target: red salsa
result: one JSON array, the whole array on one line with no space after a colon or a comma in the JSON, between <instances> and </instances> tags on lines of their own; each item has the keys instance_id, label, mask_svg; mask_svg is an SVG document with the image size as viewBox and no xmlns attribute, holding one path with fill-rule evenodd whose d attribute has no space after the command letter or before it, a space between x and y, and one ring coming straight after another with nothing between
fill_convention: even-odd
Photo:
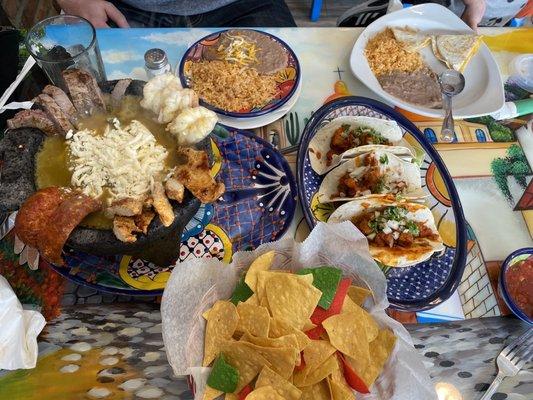
<instances>
[{"instance_id":1,"label":"red salsa","mask_svg":"<svg viewBox=\"0 0 533 400\"><path fill-rule=\"evenodd\" d=\"M529 256L529 258L517 262L509 267L506 272L505 277L506 284L509 295L520 309L523 312L530 318L533 318L533 256Z\"/></svg>"}]
</instances>

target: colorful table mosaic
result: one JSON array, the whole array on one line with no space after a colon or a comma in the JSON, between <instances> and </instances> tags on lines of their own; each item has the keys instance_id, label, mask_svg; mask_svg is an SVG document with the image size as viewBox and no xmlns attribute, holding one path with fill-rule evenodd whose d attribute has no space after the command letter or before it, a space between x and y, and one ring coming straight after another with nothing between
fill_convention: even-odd
<instances>
[{"instance_id":1,"label":"colorful table mosaic","mask_svg":"<svg viewBox=\"0 0 533 400\"><path fill-rule=\"evenodd\" d=\"M494 288L502 260L515 249L533 245L533 192L533 139L531 115L499 122L486 117L457 123L455 143L438 143L440 121L414 115L398 110L418 126L442 157L458 191L467 223L467 264L457 292L446 302L431 310L416 314L390 311L400 321L412 323L472 319L443 326L422 324L411 327L416 347L425 355L433 380L453 382L469 400L479 397L486 388L494 371L494 358L509 333L521 329L519 321L500 318L483 320L476 317L498 316L509 313L499 300ZM67 275L83 276L83 284L100 279L98 284L146 290L150 297L131 297L127 291L121 294L106 293L62 277L42 264L35 272L19 264L19 258L13 251L13 238L9 236L0 242L0 273L8 279L22 302L39 308L48 320L53 320L41 345L41 356L36 371L47 371L45 382L64 382L62 358L78 351L81 342L88 342L96 351L75 364L82 367L71 375L77 385L51 385L65 389L60 395L51 389L45 391L33 371L0 374L0 398L23 399L87 398L89 389L97 386L115 394L114 398L190 398L183 381L172 378L162 351L160 317L155 310L158 306L136 302L153 302L168 270L156 270L138 260L109 260L115 267L115 273L97 278L100 269L73 263ZM182 258L201 256L229 259L234 251L275 239L285 234L300 240L307 236L309 228L294 198L295 189L287 171L296 167L296 152L286 154L286 162L278 159L264 142L269 142L281 149L298 143L304 127L314 111L329 100L349 95L376 97L349 72L348 57L355 40L362 30L354 28L288 29L264 29L281 38L295 51L303 71L303 87L297 104L283 119L255 131L256 135L231 131L214 139L223 165L219 173L230 189L220 203L202 208L188 227L182 246ZM97 31L108 79L127 77L146 79L142 56L149 48L162 47L173 64L177 66L187 47L215 29L147 29L105 30ZM479 30L497 60L504 79L507 100L527 99L532 95L518 87L509 75L508 63L518 54L533 53L533 30L488 28ZM518 380L506 381L495 398L526 399L531 392L533 374L530 369L520 374ZM100 356L117 358L116 365L99 368ZM462 349L476 345L483 337L484 350L466 354ZM246 159L246 164L226 172L223 162L237 165ZM104 305L116 301L130 301L124 307ZM120 277L120 265L132 282ZM98 304L94 306L79 306L86 303Z\"/></svg>"}]
</instances>

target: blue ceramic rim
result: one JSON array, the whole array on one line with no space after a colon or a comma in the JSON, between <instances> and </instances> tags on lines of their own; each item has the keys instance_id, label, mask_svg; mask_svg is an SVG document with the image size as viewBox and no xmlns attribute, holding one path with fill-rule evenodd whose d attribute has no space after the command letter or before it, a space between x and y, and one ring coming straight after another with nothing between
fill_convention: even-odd
<instances>
[{"instance_id":1,"label":"blue ceramic rim","mask_svg":"<svg viewBox=\"0 0 533 400\"><path fill-rule=\"evenodd\" d=\"M347 96L330 102L322 106L314 113L304 129L299 146L297 161L297 177L299 198L303 202L305 197L303 177L304 173L303 166L308 147L318 125L326 115L336 108L353 105L362 105L379 112L393 119L407 131L414 135L425 151L431 158L440 172L448 192L454 213L457 235L456 252L453 264L448 277L443 285L431 295L423 299L400 300L389 299L390 306L401 311L423 311L433 308L448 299L458 287L466 265L467 246L467 236L466 223L461 203L451 177L443 161L434 148L415 125L405 117L384 103L369 98L356 96ZM302 209L307 222L310 227L314 227L316 223L310 209L302 204Z\"/></svg>"},{"instance_id":2,"label":"blue ceramic rim","mask_svg":"<svg viewBox=\"0 0 533 400\"><path fill-rule=\"evenodd\" d=\"M288 162L282 154L267 141L250 131L236 129L219 123L230 132L237 132L242 135L250 138L258 142L271 150L283 168L287 178L291 192L291 204L288 208L285 220L286 221L283 227L276 236L275 240L279 240L287 231L291 224L295 214L297 194L296 180ZM68 280L74 281L76 283L108 294L134 296L142 297L159 296L163 294L164 288L152 290L121 288L113 288L97 284L90 283L76 275L69 274L70 268L57 266L51 263L45 261L52 269Z\"/></svg>"},{"instance_id":3,"label":"blue ceramic rim","mask_svg":"<svg viewBox=\"0 0 533 400\"><path fill-rule=\"evenodd\" d=\"M505 275L506 272L511 265L511 261L516 257L524 254L533 255L533 247L528 247L524 248L518 249L513 252L506 258L502 264L498 280L499 287L501 296L506 304L516 317L533 326L533 320L528 317L516 304L513 298L509 295L506 282Z\"/></svg>"},{"instance_id":4,"label":"blue ceramic rim","mask_svg":"<svg viewBox=\"0 0 533 400\"><path fill-rule=\"evenodd\" d=\"M224 110L209 104L200 99L200 104L205 107L219 114L236 118L251 118L261 116L272 112L280 108L293 96L297 89L301 78L301 69L299 61L295 53L287 43L276 36L267 32L259 30L247 28L243 28L242 30L254 31L268 36L281 44L292 56L295 61L296 71L297 70L295 84L291 91L273 107L265 110L254 111L247 113L238 113ZM180 62L178 71L180 80L183 87L188 87L187 80L183 72L184 64L186 59L191 51L202 41L212 36L221 34L228 31L238 29L240 28L231 28L218 31L205 36L197 41L186 50Z\"/></svg>"}]
</instances>

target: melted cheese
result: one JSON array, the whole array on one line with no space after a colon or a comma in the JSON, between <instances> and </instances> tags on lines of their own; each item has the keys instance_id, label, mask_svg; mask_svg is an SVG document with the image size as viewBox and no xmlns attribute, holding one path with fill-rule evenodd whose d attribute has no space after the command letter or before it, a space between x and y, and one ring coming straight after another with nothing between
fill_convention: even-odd
<instances>
[{"instance_id":1,"label":"melted cheese","mask_svg":"<svg viewBox=\"0 0 533 400\"><path fill-rule=\"evenodd\" d=\"M105 192L109 193L108 202L128 198L138 199L147 196L154 181L159 180L168 172L165 167L165 160L168 154L164 147L158 144L150 131L140 122L133 120L125 127L121 127L120 122L115 118L112 126L108 126L102 135L97 135L95 131L87 129L76 132L68 142L70 154L70 169L72 173L71 184L81 189L85 194L96 198L102 196Z\"/></svg>"}]
</instances>

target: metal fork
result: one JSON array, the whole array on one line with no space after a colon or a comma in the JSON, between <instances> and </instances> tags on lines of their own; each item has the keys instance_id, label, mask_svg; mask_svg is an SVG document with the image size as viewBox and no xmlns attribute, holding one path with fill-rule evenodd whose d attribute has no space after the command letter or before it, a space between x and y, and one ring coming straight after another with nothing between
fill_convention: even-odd
<instances>
[{"instance_id":1,"label":"metal fork","mask_svg":"<svg viewBox=\"0 0 533 400\"><path fill-rule=\"evenodd\" d=\"M497 375L493 382L481 398L480 400L489 400L493 394L501 383L505 377L515 376L525 364L531 361L531 357L533 353L533 328L528 327L524 333L510 344L504 348L497 358L497 365L499 370Z\"/></svg>"}]
</instances>

